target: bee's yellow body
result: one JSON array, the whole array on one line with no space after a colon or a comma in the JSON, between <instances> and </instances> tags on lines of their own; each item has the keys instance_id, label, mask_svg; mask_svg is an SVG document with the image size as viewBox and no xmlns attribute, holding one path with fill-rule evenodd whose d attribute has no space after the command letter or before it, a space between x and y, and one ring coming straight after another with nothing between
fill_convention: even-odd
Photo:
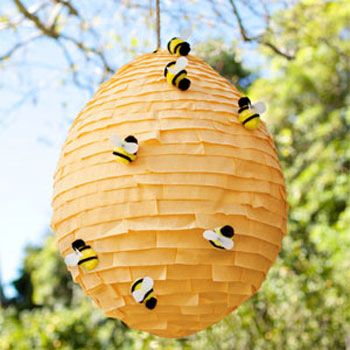
<instances>
[{"instance_id":1,"label":"bee's yellow body","mask_svg":"<svg viewBox=\"0 0 350 350\"><path fill-rule=\"evenodd\" d=\"M116 161L118 161L118 162L126 165L135 160L136 158L136 154L131 154L125 151L124 148L120 147L115 147L113 151L113 153L116 157Z\"/></svg>"},{"instance_id":2,"label":"bee's yellow body","mask_svg":"<svg viewBox=\"0 0 350 350\"><path fill-rule=\"evenodd\" d=\"M190 45L186 42L179 38L175 37L168 42L168 46L167 46L169 53L174 55L181 56L187 56L190 51Z\"/></svg>"},{"instance_id":3,"label":"bee's yellow body","mask_svg":"<svg viewBox=\"0 0 350 350\"><path fill-rule=\"evenodd\" d=\"M144 304L145 303L152 298L154 298L154 292L153 291L149 294L148 294L144 300Z\"/></svg>"},{"instance_id":4,"label":"bee's yellow body","mask_svg":"<svg viewBox=\"0 0 350 350\"><path fill-rule=\"evenodd\" d=\"M246 129L253 130L257 128L259 128L258 127L260 123L260 115L256 113L256 112L249 108L248 108L240 112L239 111L239 116L238 118L240 123L242 123Z\"/></svg>"},{"instance_id":5,"label":"bee's yellow body","mask_svg":"<svg viewBox=\"0 0 350 350\"><path fill-rule=\"evenodd\" d=\"M139 280L135 282L132 287L133 290L137 290L141 289L142 284L142 280Z\"/></svg>"},{"instance_id":6,"label":"bee's yellow body","mask_svg":"<svg viewBox=\"0 0 350 350\"><path fill-rule=\"evenodd\" d=\"M171 67L175 66L176 62L174 61L175 62L171 62L165 67L164 74L168 83L175 86L181 90L186 90L188 89L190 85L190 81L187 77L187 71L183 69L184 70L182 70L176 74L171 73L168 68Z\"/></svg>"},{"instance_id":7,"label":"bee's yellow body","mask_svg":"<svg viewBox=\"0 0 350 350\"><path fill-rule=\"evenodd\" d=\"M232 227L233 226L225 225L225 226L218 228L217 228L213 230L219 238L220 237L225 237L226 240L230 238L233 242L234 230ZM233 246L233 244L231 248L221 242L220 239L209 239L209 242L215 247L221 249L231 249Z\"/></svg>"},{"instance_id":8,"label":"bee's yellow body","mask_svg":"<svg viewBox=\"0 0 350 350\"><path fill-rule=\"evenodd\" d=\"M209 242L214 243L214 247L215 246L219 248L223 248L222 249L224 248L219 240L214 240ZM221 230L222 229L218 228L214 230L217 234L223 236L221 232Z\"/></svg>"},{"instance_id":9,"label":"bee's yellow body","mask_svg":"<svg viewBox=\"0 0 350 350\"><path fill-rule=\"evenodd\" d=\"M99 261L96 253L90 246L86 245L78 250L82 253L82 255L78 263L78 265L89 271L95 269L98 264Z\"/></svg>"}]
</instances>

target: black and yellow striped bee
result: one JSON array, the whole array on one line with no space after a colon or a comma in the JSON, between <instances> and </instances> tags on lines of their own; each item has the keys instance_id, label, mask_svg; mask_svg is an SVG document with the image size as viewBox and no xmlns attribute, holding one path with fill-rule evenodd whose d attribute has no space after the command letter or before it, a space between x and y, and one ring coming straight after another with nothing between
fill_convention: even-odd
<instances>
[{"instance_id":1,"label":"black and yellow striped bee","mask_svg":"<svg viewBox=\"0 0 350 350\"><path fill-rule=\"evenodd\" d=\"M181 56L187 56L191 50L190 45L189 43L179 38L175 37L169 41L167 46L169 53L174 55Z\"/></svg>"},{"instance_id":2,"label":"black and yellow striped bee","mask_svg":"<svg viewBox=\"0 0 350 350\"><path fill-rule=\"evenodd\" d=\"M222 226L224 227L213 229L215 230L208 230L204 231L203 236L206 239L216 248L229 250L233 249L234 245L233 238L235 232L234 231L233 227L229 225Z\"/></svg>"},{"instance_id":3,"label":"black and yellow striped bee","mask_svg":"<svg viewBox=\"0 0 350 350\"><path fill-rule=\"evenodd\" d=\"M116 157L116 159L119 163L126 164L126 165L135 160L137 155L138 147L138 141L135 137L131 135L127 136L124 140L121 140L119 136L114 135L110 139L112 143L115 147L113 151L113 153Z\"/></svg>"},{"instance_id":4,"label":"black and yellow striped bee","mask_svg":"<svg viewBox=\"0 0 350 350\"><path fill-rule=\"evenodd\" d=\"M173 61L167 64L164 70L164 76L165 76L168 83L173 85L183 91L187 90L190 87L191 83L189 79L187 77L187 72L184 67L186 67L188 62L186 58L184 57L180 57L182 58L177 59L177 61Z\"/></svg>"},{"instance_id":5,"label":"black and yellow striped bee","mask_svg":"<svg viewBox=\"0 0 350 350\"><path fill-rule=\"evenodd\" d=\"M74 252L66 256L64 260L67 266L82 266L85 270L90 271L97 267L99 261L96 252L88 245L81 239L77 239L72 243L72 247Z\"/></svg>"},{"instance_id":6,"label":"black and yellow striped bee","mask_svg":"<svg viewBox=\"0 0 350 350\"><path fill-rule=\"evenodd\" d=\"M155 308L157 304L157 300L154 295L153 286L154 283L152 278L148 277L144 277L139 279L134 282L131 288L131 291L134 298L136 302L140 303L144 303L147 308L151 310Z\"/></svg>"},{"instance_id":7,"label":"black and yellow striped bee","mask_svg":"<svg viewBox=\"0 0 350 350\"><path fill-rule=\"evenodd\" d=\"M260 122L260 114L262 114L266 111L266 107L264 103L262 102L258 102L253 105L248 97L241 97L238 101L239 108L238 111L238 118L240 123L246 128L250 130L256 129L259 126Z\"/></svg>"}]
</instances>

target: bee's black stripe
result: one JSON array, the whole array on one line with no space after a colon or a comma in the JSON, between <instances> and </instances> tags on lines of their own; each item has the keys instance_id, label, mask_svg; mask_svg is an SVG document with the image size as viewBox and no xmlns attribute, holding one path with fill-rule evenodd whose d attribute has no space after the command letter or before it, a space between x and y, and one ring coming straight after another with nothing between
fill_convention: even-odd
<instances>
[{"instance_id":1,"label":"bee's black stripe","mask_svg":"<svg viewBox=\"0 0 350 350\"><path fill-rule=\"evenodd\" d=\"M97 260L98 259L97 256L91 256L93 257L88 257L83 259L78 262L78 265L82 265L81 264L91 260L95 260L95 259Z\"/></svg>"},{"instance_id":2,"label":"bee's black stripe","mask_svg":"<svg viewBox=\"0 0 350 350\"><path fill-rule=\"evenodd\" d=\"M251 120L256 119L254 118L258 118L261 116L259 114L255 114L251 116L244 121L243 124L244 125Z\"/></svg>"},{"instance_id":3,"label":"bee's black stripe","mask_svg":"<svg viewBox=\"0 0 350 350\"><path fill-rule=\"evenodd\" d=\"M86 249L90 249L92 247L88 245L86 245L78 249L80 252L86 250Z\"/></svg>"},{"instance_id":4,"label":"bee's black stripe","mask_svg":"<svg viewBox=\"0 0 350 350\"><path fill-rule=\"evenodd\" d=\"M120 157L125 159L129 161L130 162L133 160L128 156L124 154L114 151L113 150L113 154Z\"/></svg>"},{"instance_id":5,"label":"bee's black stripe","mask_svg":"<svg viewBox=\"0 0 350 350\"><path fill-rule=\"evenodd\" d=\"M211 244L215 247L221 249L226 249L224 247L216 245L213 241L209 240L210 244Z\"/></svg>"},{"instance_id":6,"label":"bee's black stripe","mask_svg":"<svg viewBox=\"0 0 350 350\"><path fill-rule=\"evenodd\" d=\"M139 283L142 283L143 279L142 278L140 279L135 282L134 283L131 288L131 292L134 292L135 290L135 289Z\"/></svg>"},{"instance_id":7,"label":"bee's black stripe","mask_svg":"<svg viewBox=\"0 0 350 350\"><path fill-rule=\"evenodd\" d=\"M175 46L173 51L175 52L173 53L177 53L177 49L181 47L183 44L183 42L178 43L176 46Z\"/></svg>"},{"instance_id":8,"label":"bee's black stripe","mask_svg":"<svg viewBox=\"0 0 350 350\"><path fill-rule=\"evenodd\" d=\"M176 81L179 76L184 73L187 74L187 71L186 70L182 70L176 74L173 78L172 80L172 84L176 86Z\"/></svg>"},{"instance_id":9,"label":"bee's black stripe","mask_svg":"<svg viewBox=\"0 0 350 350\"><path fill-rule=\"evenodd\" d=\"M151 289L146 293L145 294L142 301L141 302L141 303L144 302L145 299L153 292L153 288Z\"/></svg>"},{"instance_id":10,"label":"bee's black stripe","mask_svg":"<svg viewBox=\"0 0 350 350\"><path fill-rule=\"evenodd\" d=\"M248 106L243 106L245 107L241 107L238 111L240 113L243 111L248 109L250 107Z\"/></svg>"},{"instance_id":11,"label":"bee's black stripe","mask_svg":"<svg viewBox=\"0 0 350 350\"><path fill-rule=\"evenodd\" d=\"M176 64L176 61L171 61L173 62L169 62L166 66L164 70L164 76L166 77L168 70L167 68L174 64Z\"/></svg>"}]
</instances>

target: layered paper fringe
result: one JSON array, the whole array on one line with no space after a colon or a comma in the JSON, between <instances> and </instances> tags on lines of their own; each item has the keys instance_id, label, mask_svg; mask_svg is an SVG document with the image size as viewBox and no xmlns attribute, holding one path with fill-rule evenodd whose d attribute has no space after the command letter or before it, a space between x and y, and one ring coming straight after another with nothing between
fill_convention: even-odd
<instances>
[{"instance_id":1,"label":"layered paper fringe","mask_svg":"<svg viewBox=\"0 0 350 350\"><path fill-rule=\"evenodd\" d=\"M256 131L247 131L237 120L237 101L240 93L227 81L201 60L190 55L187 71L192 83L189 91L183 92L167 84L163 76L164 66L174 58L161 50L155 54L146 54L121 68L110 80L105 83L74 121L62 150L54 181L54 190L52 227L56 234L59 248L63 256L71 252L71 243L77 238L83 239L94 248L99 258L99 266L89 273L77 267L70 268L73 278L108 316L120 319L132 327L165 337L182 337L201 330L223 318L258 290L279 251L286 230L287 210L284 180L274 144L263 123ZM136 161L128 165L119 164L114 159L109 137L115 134L120 136L135 135L140 146ZM149 310L134 300L129 290L134 280L149 275L154 281L154 293L158 300L157 308ZM216 250L201 236L204 230L218 227L231 224L235 230L233 251Z\"/></svg>"}]
</instances>

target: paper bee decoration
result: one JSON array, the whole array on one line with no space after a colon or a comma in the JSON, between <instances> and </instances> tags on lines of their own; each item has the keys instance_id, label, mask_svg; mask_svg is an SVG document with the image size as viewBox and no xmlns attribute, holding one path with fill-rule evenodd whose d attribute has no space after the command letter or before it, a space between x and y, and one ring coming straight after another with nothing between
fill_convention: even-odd
<instances>
[{"instance_id":1,"label":"paper bee decoration","mask_svg":"<svg viewBox=\"0 0 350 350\"><path fill-rule=\"evenodd\" d=\"M187 77L187 72L185 69L188 63L187 59L185 57L181 57L174 61L173 61L167 64L164 70L164 75L168 83L175 86L179 89L183 91L189 89L191 83L189 79Z\"/></svg>"},{"instance_id":2,"label":"paper bee decoration","mask_svg":"<svg viewBox=\"0 0 350 350\"><path fill-rule=\"evenodd\" d=\"M133 136L131 135L127 136L123 141L118 135L114 135L110 137L111 144L112 143L115 147L113 151L113 154L118 162L124 164L128 164L135 160L136 159L136 155L139 147L138 144L138 140Z\"/></svg>"},{"instance_id":3,"label":"paper bee decoration","mask_svg":"<svg viewBox=\"0 0 350 350\"><path fill-rule=\"evenodd\" d=\"M246 129L253 130L259 127L260 121L260 114L263 114L266 110L266 106L261 100L253 105L248 97L241 97L238 101L239 108L238 111L238 119Z\"/></svg>"},{"instance_id":4,"label":"paper bee decoration","mask_svg":"<svg viewBox=\"0 0 350 350\"><path fill-rule=\"evenodd\" d=\"M68 268L74 280L107 316L120 319L130 327L165 337L183 337L204 329L222 319L258 291L276 257L286 231L287 209L284 179L274 144L262 121L256 129L250 130L244 127L239 119L239 100L242 96L237 89L200 59L190 54L186 56L191 83L190 89L183 91L168 83L164 77L164 68L168 63L179 59L165 50L143 55L123 67L108 81L104 83L92 99L74 121L62 150L54 180L52 227L56 235L62 257L75 253L80 256ZM79 239L90 246L98 258L98 264L90 270L79 264L81 251L72 249L72 243ZM126 154L133 162L120 163L116 153ZM113 134L120 136L111 143L110 138ZM123 138L131 134L136 140L129 138Z\"/></svg>"},{"instance_id":5,"label":"paper bee decoration","mask_svg":"<svg viewBox=\"0 0 350 350\"><path fill-rule=\"evenodd\" d=\"M153 296L153 281L150 277L147 277L139 279L138 280L134 282L131 288L131 291L134 298L138 303L144 303L147 308L152 310L153 309L154 309L157 303L157 299Z\"/></svg>"},{"instance_id":6,"label":"paper bee decoration","mask_svg":"<svg viewBox=\"0 0 350 350\"><path fill-rule=\"evenodd\" d=\"M173 55L182 56L187 56L191 50L190 45L189 43L179 38L175 37L168 42L167 47L169 53Z\"/></svg>"},{"instance_id":7,"label":"paper bee decoration","mask_svg":"<svg viewBox=\"0 0 350 350\"><path fill-rule=\"evenodd\" d=\"M98 264L98 257L95 251L81 239L77 239L72 243L72 247L74 251L73 253L67 255L64 260L67 266L78 266L78 265L82 266L85 270L89 271L95 269Z\"/></svg>"},{"instance_id":8,"label":"paper bee decoration","mask_svg":"<svg viewBox=\"0 0 350 350\"><path fill-rule=\"evenodd\" d=\"M233 248L234 246L233 238L234 234L234 230L231 226L227 225L226 225L222 227L214 230L207 230L203 233L203 237L206 239L216 248L229 250Z\"/></svg>"}]
</instances>

